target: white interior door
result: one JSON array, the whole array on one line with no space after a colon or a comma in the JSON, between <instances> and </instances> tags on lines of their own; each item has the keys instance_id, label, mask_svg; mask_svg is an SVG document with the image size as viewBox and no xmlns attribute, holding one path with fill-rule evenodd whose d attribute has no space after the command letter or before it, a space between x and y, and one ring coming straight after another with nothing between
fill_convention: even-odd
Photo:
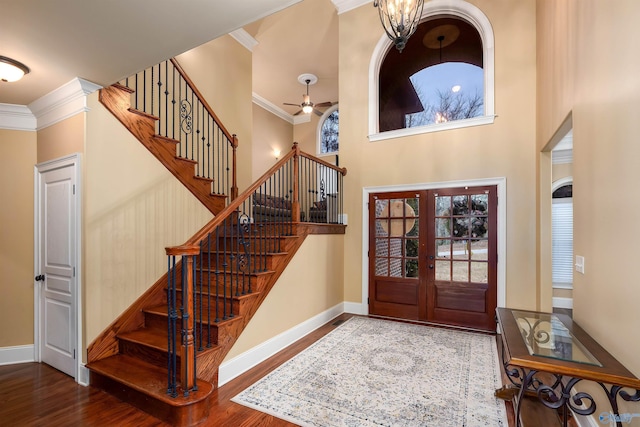
<instances>
[{"instance_id":1,"label":"white interior door","mask_svg":"<svg viewBox=\"0 0 640 427\"><path fill-rule=\"evenodd\" d=\"M76 378L77 317L76 242L76 173L77 163L67 163L38 166L38 190L37 247L39 263L36 280L41 283L38 306L40 360L69 375Z\"/></svg>"}]
</instances>

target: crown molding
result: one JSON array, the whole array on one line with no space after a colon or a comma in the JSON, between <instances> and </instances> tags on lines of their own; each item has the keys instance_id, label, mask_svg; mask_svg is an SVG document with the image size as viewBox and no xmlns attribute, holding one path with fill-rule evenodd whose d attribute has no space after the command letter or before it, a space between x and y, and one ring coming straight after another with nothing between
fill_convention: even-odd
<instances>
[{"instance_id":1,"label":"crown molding","mask_svg":"<svg viewBox=\"0 0 640 427\"><path fill-rule=\"evenodd\" d=\"M338 15L349 11L355 9L368 3L372 4L372 0L331 0L338 12Z\"/></svg>"},{"instance_id":2,"label":"crown molding","mask_svg":"<svg viewBox=\"0 0 640 427\"><path fill-rule=\"evenodd\" d=\"M78 78L74 79L44 96L33 102L27 106L36 118L37 122L36 130L40 130L80 113L89 111L86 100L86 96L103 87L97 84Z\"/></svg>"},{"instance_id":3,"label":"crown molding","mask_svg":"<svg viewBox=\"0 0 640 427\"><path fill-rule=\"evenodd\" d=\"M258 93L252 92L252 101L257 105L291 124L296 125L301 123L305 123L310 122L310 115L306 114L302 115L294 116L288 113L279 107L257 94Z\"/></svg>"},{"instance_id":4,"label":"crown molding","mask_svg":"<svg viewBox=\"0 0 640 427\"><path fill-rule=\"evenodd\" d=\"M0 103L0 129L27 131L36 131L37 123L36 118L28 107L23 105L9 104Z\"/></svg>"},{"instance_id":5,"label":"crown molding","mask_svg":"<svg viewBox=\"0 0 640 427\"><path fill-rule=\"evenodd\" d=\"M239 43L245 47L248 50L252 52L254 48L259 42L246 31L242 28L240 28L228 34L232 37Z\"/></svg>"}]
</instances>

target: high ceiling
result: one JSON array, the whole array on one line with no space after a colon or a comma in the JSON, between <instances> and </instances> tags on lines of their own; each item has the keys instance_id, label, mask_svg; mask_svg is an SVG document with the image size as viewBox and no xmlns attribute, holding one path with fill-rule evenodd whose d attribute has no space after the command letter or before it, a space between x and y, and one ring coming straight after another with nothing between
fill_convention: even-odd
<instances>
[{"instance_id":1,"label":"high ceiling","mask_svg":"<svg viewBox=\"0 0 640 427\"><path fill-rule=\"evenodd\" d=\"M0 0L0 54L21 61L31 68L31 72L20 81L11 83L0 82L0 103L27 105L77 77L102 85L106 85L242 27L259 42L253 49L253 92L292 115L297 108L283 106L282 102L299 103L306 88L297 81L298 74L307 73L318 75L318 83L309 88L313 102L338 101L338 20L336 8L330 0L248 0L231 2L220 0L193 0L178 3L171 0L115 0L103 1L69 0L44 1L30 0Z\"/></svg>"}]
</instances>

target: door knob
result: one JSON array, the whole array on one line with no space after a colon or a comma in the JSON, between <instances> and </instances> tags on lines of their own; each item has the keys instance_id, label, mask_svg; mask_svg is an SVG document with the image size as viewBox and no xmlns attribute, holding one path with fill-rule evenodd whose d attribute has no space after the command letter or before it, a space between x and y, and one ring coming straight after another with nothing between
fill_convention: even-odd
<instances>
[{"instance_id":1,"label":"door knob","mask_svg":"<svg viewBox=\"0 0 640 427\"><path fill-rule=\"evenodd\" d=\"M35 280L38 281L44 281L45 279L45 275L39 275L35 277Z\"/></svg>"},{"instance_id":2,"label":"door knob","mask_svg":"<svg viewBox=\"0 0 640 427\"><path fill-rule=\"evenodd\" d=\"M434 265L433 264L429 264L428 268L429 266L429 269L433 269L434 267Z\"/></svg>"}]
</instances>

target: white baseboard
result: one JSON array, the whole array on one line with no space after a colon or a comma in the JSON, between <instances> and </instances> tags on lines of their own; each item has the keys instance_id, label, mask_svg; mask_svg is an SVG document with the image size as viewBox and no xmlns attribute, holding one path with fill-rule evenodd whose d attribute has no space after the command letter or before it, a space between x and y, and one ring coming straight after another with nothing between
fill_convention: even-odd
<instances>
[{"instance_id":1,"label":"white baseboard","mask_svg":"<svg viewBox=\"0 0 640 427\"><path fill-rule=\"evenodd\" d=\"M345 303L341 303L284 332L245 352L222 364L219 369L219 374L218 385L221 386L247 371L308 334L331 320L337 316L345 312L344 307Z\"/></svg>"},{"instance_id":2,"label":"white baseboard","mask_svg":"<svg viewBox=\"0 0 640 427\"><path fill-rule=\"evenodd\" d=\"M88 368L86 368L85 364L80 364L78 374L77 383L83 386L89 386L90 384L90 372Z\"/></svg>"},{"instance_id":3,"label":"white baseboard","mask_svg":"<svg viewBox=\"0 0 640 427\"><path fill-rule=\"evenodd\" d=\"M573 300L572 298L560 297L553 297L552 300L552 306L555 308L573 309Z\"/></svg>"},{"instance_id":4,"label":"white baseboard","mask_svg":"<svg viewBox=\"0 0 640 427\"><path fill-rule=\"evenodd\" d=\"M13 364L33 362L35 361L34 352L34 345L24 345L22 346L18 346L6 347L0 348L0 365L8 365Z\"/></svg>"},{"instance_id":5,"label":"white baseboard","mask_svg":"<svg viewBox=\"0 0 640 427\"><path fill-rule=\"evenodd\" d=\"M344 312L347 313L361 315L368 315L368 308L366 304L350 302L344 302Z\"/></svg>"}]
</instances>

